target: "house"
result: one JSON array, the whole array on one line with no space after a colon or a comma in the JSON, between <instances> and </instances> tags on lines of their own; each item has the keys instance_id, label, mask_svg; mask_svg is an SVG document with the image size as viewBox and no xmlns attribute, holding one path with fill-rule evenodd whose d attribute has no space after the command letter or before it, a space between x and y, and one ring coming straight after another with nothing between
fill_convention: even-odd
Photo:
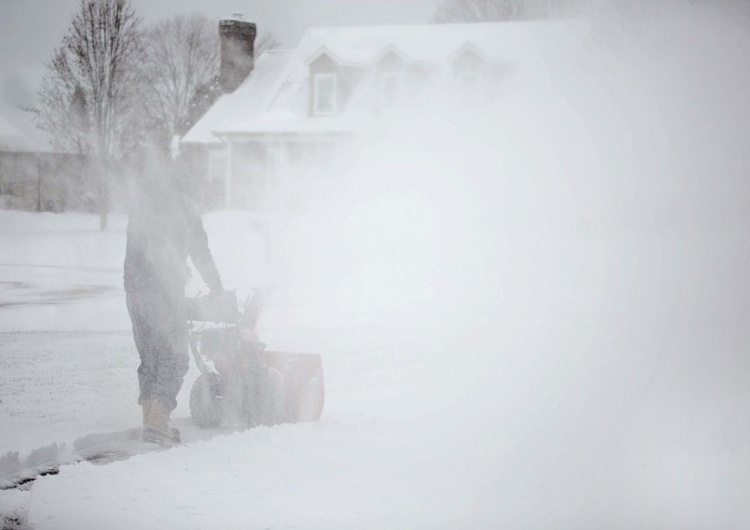
<instances>
[{"instance_id":1,"label":"house","mask_svg":"<svg viewBox=\"0 0 750 530\"><path fill-rule=\"evenodd\" d=\"M88 188L85 175L87 175L85 158L80 155L60 152L54 149L43 133L36 128L31 118L30 113L11 105L0 105L0 207L33 211L59 211L71 209L84 210L93 205L86 202L91 196L85 192Z\"/></svg>"},{"instance_id":2,"label":"house","mask_svg":"<svg viewBox=\"0 0 750 530\"><path fill-rule=\"evenodd\" d=\"M182 149L203 156L204 163L200 166L208 189L214 192L214 206L241 207L260 212L288 212L303 207L328 188L345 169L351 145L364 132L414 106L440 102L471 107L489 103L503 84L523 65L533 64L538 45L569 34L558 21L441 25L321 28L309 29L294 50L266 52L256 60L250 57L243 67L249 72L240 84L227 87L224 94L182 139ZM255 33L255 26L237 16L220 21L222 45L225 49ZM231 68L223 54L222 70Z\"/></svg>"}]
</instances>

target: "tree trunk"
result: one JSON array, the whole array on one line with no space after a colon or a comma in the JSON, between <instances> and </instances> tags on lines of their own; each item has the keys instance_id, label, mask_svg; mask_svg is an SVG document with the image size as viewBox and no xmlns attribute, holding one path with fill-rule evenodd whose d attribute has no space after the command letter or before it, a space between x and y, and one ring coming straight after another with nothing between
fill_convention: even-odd
<instances>
[{"instance_id":1,"label":"tree trunk","mask_svg":"<svg viewBox=\"0 0 750 530\"><path fill-rule=\"evenodd\" d=\"M41 162L38 158L34 161L36 162L37 178L37 212L42 212L42 173Z\"/></svg>"},{"instance_id":2,"label":"tree trunk","mask_svg":"<svg viewBox=\"0 0 750 530\"><path fill-rule=\"evenodd\" d=\"M107 165L101 158L98 162L99 198L100 230L104 231L108 229L109 197L109 177Z\"/></svg>"}]
</instances>

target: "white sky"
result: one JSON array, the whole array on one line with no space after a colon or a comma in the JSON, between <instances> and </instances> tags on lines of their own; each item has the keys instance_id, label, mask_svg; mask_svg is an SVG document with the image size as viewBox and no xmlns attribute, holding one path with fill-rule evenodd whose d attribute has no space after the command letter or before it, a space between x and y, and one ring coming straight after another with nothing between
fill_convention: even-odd
<instances>
[{"instance_id":1,"label":"white sky","mask_svg":"<svg viewBox=\"0 0 750 530\"><path fill-rule=\"evenodd\" d=\"M168 18L175 14L201 12L217 19L231 13L244 13L248 19L257 23L260 31L272 31L284 46L293 47L307 27L321 26L425 23L432 14L436 0L175 0L132 0L146 22ZM43 66L63 36L81 0L0 0L0 99L8 99L28 92L39 79Z\"/></svg>"}]
</instances>

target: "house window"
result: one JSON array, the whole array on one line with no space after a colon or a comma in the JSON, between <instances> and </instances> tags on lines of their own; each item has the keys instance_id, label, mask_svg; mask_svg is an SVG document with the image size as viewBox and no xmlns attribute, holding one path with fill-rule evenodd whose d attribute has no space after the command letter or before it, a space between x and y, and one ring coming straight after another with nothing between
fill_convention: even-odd
<instances>
[{"instance_id":1,"label":"house window","mask_svg":"<svg viewBox=\"0 0 750 530\"><path fill-rule=\"evenodd\" d=\"M337 78L335 74L316 74L314 77L314 92L313 111L314 115L332 115L336 113L338 109Z\"/></svg>"},{"instance_id":2,"label":"house window","mask_svg":"<svg viewBox=\"0 0 750 530\"><path fill-rule=\"evenodd\" d=\"M399 73L381 73L380 78L380 87L379 94L381 111L387 111L392 109L398 105L402 97L403 87L403 75Z\"/></svg>"}]
</instances>

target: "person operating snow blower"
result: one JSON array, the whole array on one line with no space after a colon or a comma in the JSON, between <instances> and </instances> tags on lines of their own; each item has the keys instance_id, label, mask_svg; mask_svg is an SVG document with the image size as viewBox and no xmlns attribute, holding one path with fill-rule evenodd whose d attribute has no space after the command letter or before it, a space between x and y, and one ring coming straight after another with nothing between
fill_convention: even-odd
<instances>
[{"instance_id":1,"label":"person operating snow blower","mask_svg":"<svg viewBox=\"0 0 750 530\"><path fill-rule=\"evenodd\" d=\"M176 398L188 369L188 337L186 300L184 289L189 276L188 256L213 294L221 297L223 286L212 256L198 207L192 199L179 188L176 176L167 177L159 176L143 181L139 191L139 196L129 216L124 272L124 284L128 311L132 322L134 340L141 362L137 372L140 386L139 402L143 410L143 424L142 439L147 442L166 444L180 444L180 432L170 424L170 415L177 405Z\"/></svg>"}]
</instances>

